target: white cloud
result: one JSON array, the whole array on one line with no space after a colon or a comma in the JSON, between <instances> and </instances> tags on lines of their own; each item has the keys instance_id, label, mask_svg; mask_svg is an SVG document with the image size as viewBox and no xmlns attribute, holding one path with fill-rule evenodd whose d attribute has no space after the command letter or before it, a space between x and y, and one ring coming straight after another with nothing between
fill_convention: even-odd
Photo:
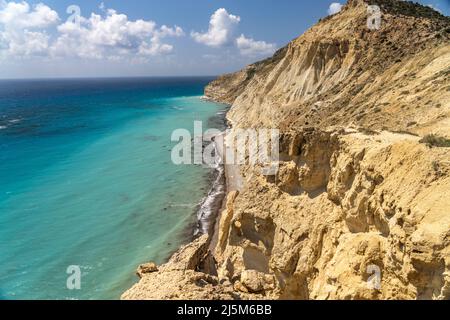
<instances>
[{"instance_id":1,"label":"white cloud","mask_svg":"<svg viewBox=\"0 0 450 320\"><path fill-rule=\"evenodd\" d=\"M340 12L343 6L341 3L333 2L335 3L330 4L328 11L329 16L330 15L333 15Z\"/></svg>"},{"instance_id":2,"label":"white cloud","mask_svg":"<svg viewBox=\"0 0 450 320\"><path fill-rule=\"evenodd\" d=\"M240 21L240 17L232 14L229 14L226 9L220 8L211 16L208 31L204 33L195 32L191 32L191 35L194 40L205 45L213 47L221 47L232 43L234 34L237 27Z\"/></svg>"},{"instance_id":3,"label":"white cloud","mask_svg":"<svg viewBox=\"0 0 450 320\"><path fill-rule=\"evenodd\" d=\"M159 29L155 30L152 37L149 42L142 42L139 48L138 53L145 56L148 55L152 56L159 54L166 54L172 52L174 46L167 44L161 43L161 39L168 37L179 37L184 36L184 32L181 27L176 26L173 28L164 25Z\"/></svg>"},{"instance_id":4,"label":"white cloud","mask_svg":"<svg viewBox=\"0 0 450 320\"><path fill-rule=\"evenodd\" d=\"M24 56L33 55L45 55L49 46L49 37L46 33L40 32L34 32L25 30L24 35L24 42L22 43L12 42L10 45L10 51L17 55L26 55Z\"/></svg>"},{"instance_id":5,"label":"white cloud","mask_svg":"<svg viewBox=\"0 0 450 320\"><path fill-rule=\"evenodd\" d=\"M13 57L17 56L40 55L45 54L49 46L49 37L45 30L42 30L59 22L59 16L54 10L43 4L38 4L32 7L26 2L12 2L0 1L0 54Z\"/></svg>"},{"instance_id":6,"label":"white cloud","mask_svg":"<svg viewBox=\"0 0 450 320\"><path fill-rule=\"evenodd\" d=\"M132 54L151 55L165 54L170 52L174 49L172 45L162 43L162 40L167 37L179 37L184 34L183 30L177 26L172 28L164 25L158 28L155 22L142 20L129 21L127 15L118 13L114 10L108 9L105 17L93 13L89 19L82 18L80 27L71 22L67 22L57 27L60 35L52 48L53 55L72 55L87 58L103 58L124 56Z\"/></svg>"},{"instance_id":7,"label":"white cloud","mask_svg":"<svg viewBox=\"0 0 450 320\"><path fill-rule=\"evenodd\" d=\"M58 22L59 18L57 12L42 3L37 4L32 9L28 3L24 1L19 3L2 1L0 4L0 24L4 25L5 29L13 29L36 28L44 28L49 26Z\"/></svg>"},{"instance_id":8,"label":"white cloud","mask_svg":"<svg viewBox=\"0 0 450 320\"><path fill-rule=\"evenodd\" d=\"M249 56L255 56L272 55L276 50L276 45L271 43L267 43L264 41L256 41L251 38L246 38L242 33L241 36L236 39L236 43L239 50L242 55Z\"/></svg>"},{"instance_id":9,"label":"white cloud","mask_svg":"<svg viewBox=\"0 0 450 320\"><path fill-rule=\"evenodd\" d=\"M220 8L213 13L210 19L209 28L207 32L201 33L193 31L191 33L191 37L197 42L212 47L219 48L231 45L235 45L239 51L241 55L256 57L254 56L270 55L274 53L276 49L276 45L271 43L267 43L264 41L257 41L251 38L247 38L243 33L237 39L235 34L241 19L239 16L231 14L224 8Z\"/></svg>"},{"instance_id":10,"label":"white cloud","mask_svg":"<svg viewBox=\"0 0 450 320\"><path fill-rule=\"evenodd\" d=\"M14 3L0 0L0 53L4 56L16 56L25 57L37 55L46 55L50 57L73 57L97 59L110 59L114 60L127 58L131 58L136 55L141 55L146 57L170 53L173 49L172 45L164 43L164 39L170 37L179 37L185 34L179 26L169 27L165 25L160 27L153 21L142 20L130 21L126 15L118 13L114 10L103 8L104 15L93 14L88 18L80 17L78 25L75 21L67 21L61 24L57 24L60 20L57 13L43 4L39 4L31 8L27 2ZM53 38L48 35L48 28L57 25Z\"/></svg>"}]
</instances>

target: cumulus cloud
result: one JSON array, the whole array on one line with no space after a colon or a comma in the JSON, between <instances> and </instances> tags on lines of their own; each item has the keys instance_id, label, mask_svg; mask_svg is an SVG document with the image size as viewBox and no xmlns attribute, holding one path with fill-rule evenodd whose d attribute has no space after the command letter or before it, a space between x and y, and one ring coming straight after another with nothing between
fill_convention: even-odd
<instances>
[{"instance_id":1,"label":"cumulus cloud","mask_svg":"<svg viewBox=\"0 0 450 320\"><path fill-rule=\"evenodd\" d=\"M138 53L145 56L150 55L166 54L172 52L173 48L172 45L162 43L162 39L166 37L180 37L184 35L184 31L180 27L176 26L173 28L164 25L159 29L155 30L149 42L142 42L139 48Z\"/></svg>"},{"instance_id":2,"label":"cumulus cloud","mask_svg":"<svg viewBox=\"0 0 450 320\"><path fill-rule=\"evenodd\" d=\"M45 5L41 3L31 8L29 4L24 1L19 3L0 1L0 24L4 25L5 29L14 29L37 28L44 28L49 26L58 22L59 18L57 12Z\"/></svg>"},{"instance_id":3,"label":"cumulus cloud","mask_svg":"<svg viewBox=\"0 0 450 320\"><path fill-rule=\"evenodd\" d=\"M234 34L237 27L240 21L240 17L232 14L229 14L226 9L220 8L211 16L208 31L204 33L195 32L191 32L192 38L199 43L201 43L211 47L220 47L228 45L232 43Z\"/></svg>"},{"instance_id":4,"label":"cumulus cloud","mask_svg":"<svg viewBox=\"0 0 450 320\"><path fill-rule=\"evenodd\" d=\"M339 13L341 10L343 6L341 3L333 2L335 3L330 4L328 11L328 13L329 15L333 15Z\"/></svg>"},{"instance_id":5,"label":"cumulus cloud","mask_svg":"<svg viewBox=\"0 0 450 320\"><path fill-rule=\"evenodd\" d=\"M242 33L241 36L236 39L236 43L239 50L242 55L249 56L272 55L276 50L276 45L272 43L267 43L264 41L255 41L254 39L245 37Z\"/></svg>"},{"instance_id":6,"label":"cumulus cloud","mask_svg":"<svg viewBox=\"0 0 450 320\"><path fill-rule=\"evenodd\" d=\"M50 57L73 57L97 59L110 59L115 60L132 57L139 55L146 57L170 53L173 49L172 45L164 43L164 39L170 37L179 37L185 34L179 26L170 27L165 25L158 27L154 21L140 20L130 21L126 14L121 14L112 9L103 8L104 15L92 13L89 18L81 17L76 21L68 21L61 23L57 13L43 4L39 4L31 8L27 2L16 3L0 0L0 30L2 26L4 31L0 31L0 52L10 56L19 55L23 57L37 55L46 55ZM48 34L48 27L56 27L56 34L51 38Z\"/></svg>"},{"instance_id":7,"label":"cumulus cloud","mask_svg":"<svg viewBox=\"0 0 450 320\"><path fill-rule=\"evenodd\" d=\"M67 22L57 27L60 35L55 43L52 47L52 54L57 55L73 55L85 58L105 58L112 57L117 60L117 57L135 54L150 56L169 53L173 50L173 46L162 42L165 37L181 37L184 33L179 26L171 27L164 25L158 28L156 22L142 20L130 21L126 15L117 13L115 10L107 9L105 17L92 13L89 19L81 18L79 26L72 22Z\"/></svg>"},{"instance_id":8,"label":"cumulus cloud","mask_svg":"<svg viewBox=\"0 0 450 320\"><path fill-rule=\"evenodd\" d=\"M256 56L269 55L274 53L277 45L263 41L257 41L251 38L248 38L243 34L236 38L236 31L241 20L239 16L231 14L224 8L220 8L211 15L208 31L203 33L192 31L190 36L197 42L206 45L210 47L219 48L227 46L236 46L241 55L254 57Z\"/></svg>"},{"instance_id":9,"label":"cumulus cloud","mask_svg":"<svg viewBox=\"0 0 450 320\"><path fill-rule=\"evenodd\" d=\"M38 4L32 7L26 2L19 2L21 3L0 1L0 53L12 56L43 55L47 50L49 46L49 35L41 28L46 28L59 22L59 17L57 13L44 4Z\"/></svg>"}]
</instances>

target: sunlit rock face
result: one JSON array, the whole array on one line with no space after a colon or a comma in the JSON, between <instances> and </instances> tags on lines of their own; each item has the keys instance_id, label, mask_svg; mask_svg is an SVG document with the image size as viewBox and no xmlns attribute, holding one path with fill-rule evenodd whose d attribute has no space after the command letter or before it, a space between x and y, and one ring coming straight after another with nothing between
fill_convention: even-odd
<instances>
[{"instance_id":1,"label":"sunlit rock face","mask_svg":"<svg viewBox=\"0 0 450 320\"><path fill-rule=\"evenodd\" d=\"M205 95L213 100L232 104L228 117L233 130L237 128L277 128L281 130L279 170L275 176L263 176L258 167L243 165L237 169L243 182L239 189L229 193L214 236L201 238L174 256L186 262L180 270L173 271L174 258L156 272L144 274L139 284L124 294L123 298L262 299L450 299L450 182L450 152L448 148L432 146L420 142L422 137L432 133L448 139L450 135L450 77L450 20L429 8L401 1L379 1L382 17L380 30L368 29L367 2L360 0L352 0L337 14L327 17L268 59L250 66L239 72L222 76L206 87Z\"/></svg>"}]
</instances>

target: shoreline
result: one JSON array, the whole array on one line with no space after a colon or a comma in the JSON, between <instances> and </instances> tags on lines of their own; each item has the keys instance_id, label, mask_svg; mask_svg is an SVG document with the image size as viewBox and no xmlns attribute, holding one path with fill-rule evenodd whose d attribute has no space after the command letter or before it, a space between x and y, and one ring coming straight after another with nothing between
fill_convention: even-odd
<instances>
[{"instance_id":1,"label":"shoreline","mask_svg":"<svg viewBox=\"0 0 450 320\"><path fill-rule=\"evenodd\" d=\"M223 208L228 191L227 180L228 182L226 166L222 163L217 163L210 174L210 188L207 195L203 198L197 211L197 220L193 235L192 241L201 236L207 234L212 238L214 235L217 221ZM209 127L218 129L224 131L228 129L227 114L231 106L227 105L224 105L224 109L218 112L208 120L209 124ZM201 99L219 104L221 104L203 95ZM216 157L223 152L215 146Z\"/></svg>"},{"instance_id":2,"label":"shoreline","mask_svg":"<svg viewBox=\"0 0 450 320\"><path fill-rule=\"evenodd\" d=\"M226 197L229 191L228 186L228 177L226 165L220 164L213 168L209 167L209 172L205 173L205 177L207 186L207 191L205 195L199 202L192 212L196 217L195 221L186 226L184 232L186 241L181 246L166 255L163 263L167 263L174 254L184 247L192 243L200 237L206 234L212 239L215 237L218 221L220 220L220 215L226 203ZM229 128L227 118L227 114L231 106L214 100L205 96L196 96L202 100L219 104L225 107L217 112L217 113L209 118L208 121L210 127L225 131Z\"/></svg>"},{"instance_id":3,"label":"shoreline","mask_svg":"<svg viewBox=\"0 0 450 320\"><path fill-rule=\"evenodd\" d=\"M168 254L166 260L161 266L169 264L187 249L192 246L197 246L196 242L201 241L207 237L206 243L206 247L212 257L214 256L215 246L217 244L219 232L218 231L222 212L226 209L226 205L228 193L236 188L237 184L233 174L234 170L230 170L230 166L223 163L218 163L216 167L210 169L212 170L206 174L210 188L204 198L202 198L195 210L196 220L193 224L186 226L186 231L188 241L172 252ZM223 105L225 107L220 110L213 116L208 119L209 127L219 129L224 133L226 130L231 128L227 115L232 105L216 101L203 95L201 99L207 101ZM136 267L136 273L140 279L145 272L142 271L149 265L154 265L153 262L148 261ZM136 286L139 282L134 285L123 292L120 299ZM223 150L219 150L216 145L216 153L223 154Z\"/></svg>"}]
</instances>

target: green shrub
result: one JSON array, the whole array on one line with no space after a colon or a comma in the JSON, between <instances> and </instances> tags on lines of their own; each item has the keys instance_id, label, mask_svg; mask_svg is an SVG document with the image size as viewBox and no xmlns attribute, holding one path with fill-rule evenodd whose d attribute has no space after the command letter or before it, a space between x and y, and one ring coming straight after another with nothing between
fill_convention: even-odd
<instances>
[{"instance_id":1,"label":"green shrub","mask_svg":"<svg viewBox=\"0 0 450 320\"><path fill-rule=\"evenodd\" d=\"M418 142L423 143L429 145L427 146L434 147L450 147L450 139L447 139L443 137L438 136L434 134L429 134L427 135Z\"/></svg>"}]
</instances>

